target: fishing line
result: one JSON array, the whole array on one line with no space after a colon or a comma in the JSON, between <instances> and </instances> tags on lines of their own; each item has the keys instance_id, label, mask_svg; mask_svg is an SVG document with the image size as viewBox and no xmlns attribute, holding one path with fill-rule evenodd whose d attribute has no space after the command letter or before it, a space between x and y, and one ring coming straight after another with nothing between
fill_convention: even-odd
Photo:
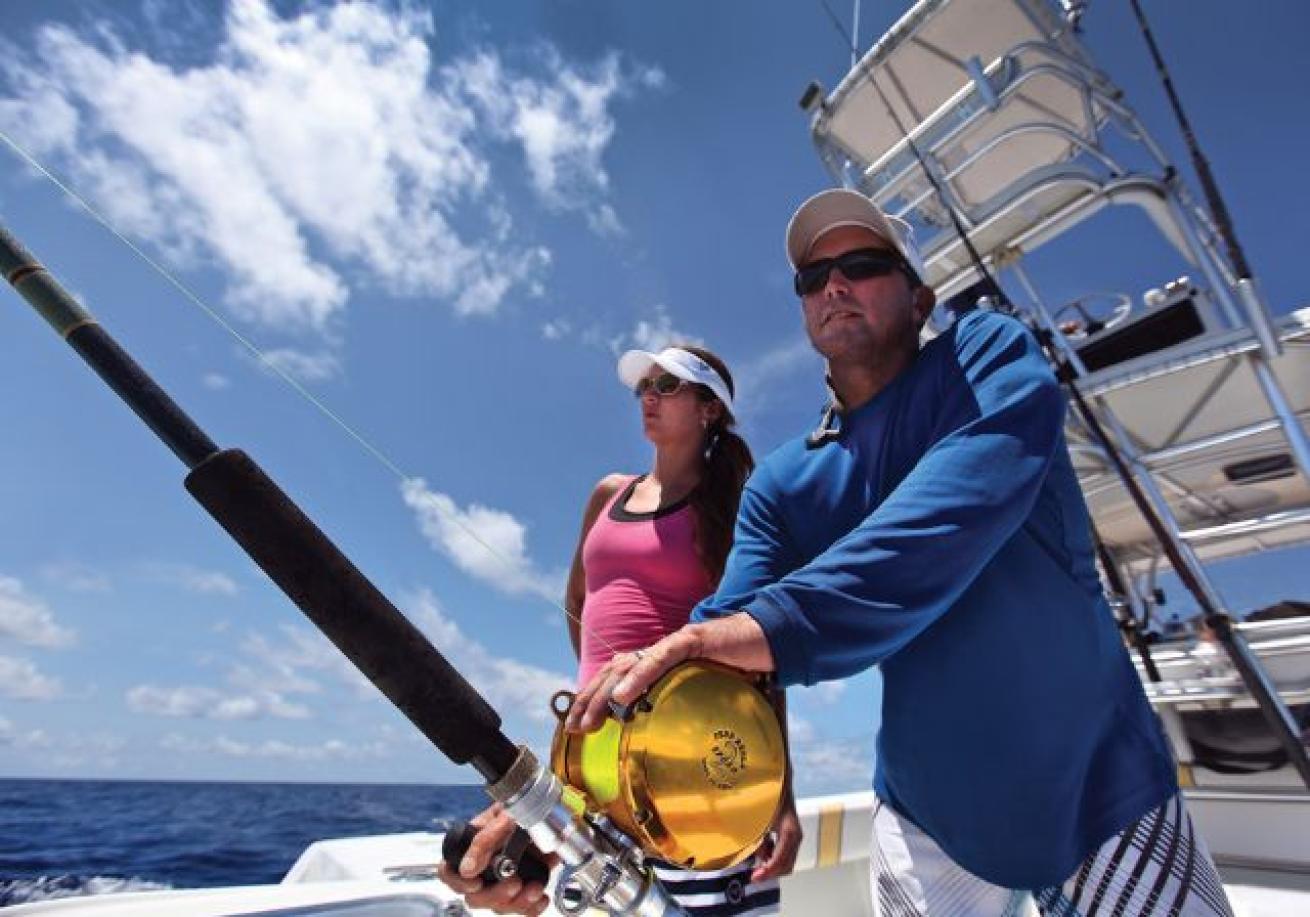
<instances>
[{"instance_id":1,"label":"fishing line","mask_svg":"<svg viewBox=\"0 0 1310 917\"><path fill-rule=\"evenodd\" d=\"M186 284L122 233L84 197L59 177L1 128L0 139L18 156L47 179L84 210L87 214L172 286L267 368L353 440L370 455L404 483L416 479L407 473L380 448L355 429L321 399L308 390L246 337ZM434 502L438 514L479 545L508 572L517 568L511 560L490 544L457 515ZM602 636L587 627L580 615L572 614L563 603L556 602L539 593L534 593L539 599L561 612L614 655L620 651Z\"/></svg>"}]
</instances>

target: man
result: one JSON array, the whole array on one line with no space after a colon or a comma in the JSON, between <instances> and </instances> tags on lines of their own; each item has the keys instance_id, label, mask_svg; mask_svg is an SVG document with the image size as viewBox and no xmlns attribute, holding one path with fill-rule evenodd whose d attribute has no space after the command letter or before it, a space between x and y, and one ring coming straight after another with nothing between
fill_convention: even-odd
<instances>
[{"instance_id":1,"label":"man","mask_svg":"<svg viewBox=\"0 0 1310 917\"><path fill-rule=\"evenodd\" d=\"M1103 600L1093 560L1087 513L1063 439L1065 398L1030 333L1015 318L976 310L920 349L919 332L936 299L920 280L908 233L857 192L831 189L803 203L787 228L786 243L810 341L825 358L833 402L819 430L784 445L761 463L743 493L734 547L717 594L698 607L691 624L639 654L618 655L577 698L568 726L583 730L598 728L610 699L629 704L674 664L694 657L776 674L781 685L810 684L880 665L885 687L875 784L878 798L871 857L874 898L882 914L1010 914L1031 892L1044 914L1230 914L1215 868L1181 805L1170 755Z\"/></svg>"}]
</instances>

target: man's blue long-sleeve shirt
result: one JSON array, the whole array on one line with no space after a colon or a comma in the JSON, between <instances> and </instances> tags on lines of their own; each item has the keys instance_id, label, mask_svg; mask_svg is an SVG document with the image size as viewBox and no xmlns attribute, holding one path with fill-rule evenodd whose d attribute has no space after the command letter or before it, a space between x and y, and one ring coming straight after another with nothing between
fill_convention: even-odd
<instances>
[{"instance_id":1,"label":"man's blue long-sleeve shirt","mask_svg":"<svg viewBox=\"0 0 1310 917\"><path fill-rule=\"evenodd\" d=\"M1063 882L1093 849L1177 790L1170 756L1101 593L1093 563L1088 516L1063 439L1065 398L1032 337L1018 321L977 310L921 349L914 362L872 400L843 416L840 437L812 448L800 437L767 456L746 484L726 571L717 592L694 611L697 621L744 610L762 625L783 684L813 684L881 665L884 693L875 787L881 797L929 834L956 862L988 881L1012 888L1035 888Z\"/></svg>"}]
</instances>

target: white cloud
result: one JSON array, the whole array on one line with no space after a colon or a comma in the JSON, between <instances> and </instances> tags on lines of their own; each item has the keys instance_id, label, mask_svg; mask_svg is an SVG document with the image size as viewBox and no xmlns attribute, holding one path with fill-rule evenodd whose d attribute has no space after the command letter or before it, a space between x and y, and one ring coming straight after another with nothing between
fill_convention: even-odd
<instances>
[{"instance_id":1,"label":"white cloud","mask_svg":"<svg viewBox=\"0 0 1310 917\"><path fill-rule=\"evenodd\" d=\"M812 722L796 714L794 710L788 708L787 715L788 739L791 744L810 742L815 738L816 732Z\"/></svg>"},{"instance_id":2,"label":"white cloud","mask_svg":"<svg viewBox=\"0 0 1310 917\"><path fill-rule=\"evenodd\" d=\"M124 738L107 732L79 733L68 733L51 735L39 730L28 738L29 747L42 749L42 764L65 770L74 770L84 773L89 769L102 772L116 768L121 762L121 754L128 744Z\"/></svg>"},{"instance_id":3,"label":"white cloud","mask_svg":"<svg viewBox=\"0 0 1310 917\"><path fill-rule=\"evenodd\" d=\"M570 334L572 330L572 325L567 319L562 318L546 322L542 326L542 335L544 339L552 341L560 340Z\"/></svg>"},{"instance_id":4,"label":"white cloud","mask_svg":"<svg viewBox=\"0 0 1310 917\"><path fill-rule=\"evenodd\" d=\"M823 391L823 362L802 332L793 338L755 356L739 362L732 368L738 394L735 403L739 419L757 414L767 406L772 393L789 386L780 386L781 382L807 372L813 377L813 388L816 394Z\"/></svg>"},{"instance_id":5,"label":"white cloud","mask_svg":"<svg viewBox=\"0 0 1310 917\"><path fill-rule=\"evenodd\" d=\"M272 759L304 762L334 760L358 760L364 758L382 759L389 756L390 750L385 742L351 743L331 738L320 743L296 744L278 740L268 740L258 743L245 742L222 736L209 740L199 740L175 734L169 734L160 740L160 747L167 751L185 754L218 755L234 758Z\"/></svg>"},{"instance_id":6,"label":"white cloud","mask_svg":"<svg viewBox=\"0 0 1310 917\"><path fill-rule=\"evenodd\" d=\"M838 702L845 693L847 682L843 681L828 681L809 686L800 686L789 689L789 695L794 695L799 700L807 700L823 706L831 706Z\"/></svg>"},{"instance_id":7,"label":"white cloud","mask_svg":"<svg viewBox=\"0 0 1310 917\"><path fill-rule=\"evenodd\" d=\"M848 681L822 682L812 687L792 687L788 689L788 732L790 751L798 794L811 795L818 793L846 792L867 790L871 784L874 758L874 736L872 732L843 737L834 737L827 732L834 720L830 709L845 693Z\"/></svg>"},{"instance_id":8,"label":"white cloud","mask_svg":"<svg viewBox=\"0 0 1310 917\"><path fill-rule=\"evenodd\" d=\"M268 364L280 372L303 384L312 384L322 382L337 376L341 370L340 360L336 354L329 350L325 350L309 353L291 348L278 348L263 352L264 357Z\"/></svg>"},{"instance_id":9,"label":"white cloud","mask_svg":"<svg viewBox=\"0 0 1310 917\"><path fill-rule=\"evenodd\" d=\"M0 716L0 746L8 746L21 749L41 749L48 748L51 744L50 736L42 729L33 729L25 731L21 731L10 721Z\"/></svg>"},{"instance_id":10,"label":"white cloud","mask_svg":"<svg viewBox=\"0 0 1310 917\"><path fill-rule=\"evenodd\" d=\"M444 614L436 597L427 589L403 596L400 605L410 619L442 653L503 715L521 714L534 723L554 723L546 702L555 691L571 685L573 678L507 657L501 651L492 651L462 631L458 624ZM361 700L382 701L377 690L332 643L316 631L283 625L278 640L254 634L243 643L242 652L254 662L252 666L236 666L227 679L235 686L257 685L286 694L320 692L320 685L309 675L321 672L354 692Z\"/></svg>"},{"instance_id":11,"label":"white cloud","mask_svg":"<svg viewBox=\"0 0 1310 917\"><path fill-rule=\"evenodd\" d=\"M554 723L554 717L548 706L549 697L559 690L572 687L573 679L566 674L554 672L509 658L498 652L493 652L465 634L453 620L444 614L435 596L426 589L405 597L404 604L409 618L427 634L433 643L464 676L502 713L516 712L538 723Z\"/></svg>"},{"instance_id":12,"label":"white cloud","mask_svg":"<svg viewBox=\"0 0 1310 917\"><path fill-rule=\"evenodd\" d=\"M84 564L68 561L46 564L41 569L41 574L46 580L56 583L62 588L75 592L94 593L107 593L112 591L112 582L107 575Z\"/></svg>"},{"instance_id":13,"label":"white cloud","mask_svg":"<svg viewBox=\"0 0 1310 917\"><path fill-rule=\"evenodd\" d=\"M51 648L67 646L74 640L74 632L70 629L59 625L49 607L42 601L27 593L22 583L18 579L0 575L0 637L7 637L29 645Z\"/></svg>"},{"instance_id":14,"label":"white cloud","mask_svg":"<svg viewBox=\"0 0 1310 917\"><path fill-rule=\"evenodd\" d=\"M634 348L650 351L658 351L676 343L683 343L701 345L705 342L699 337L674 328L671 316L666 305L658 304L653 307L653 315L647 318L639 319L631 331L612 338L609 342L609 349L616 355L626 350Z\"/></svg>"},{"instance_id":15,"label":"white cloud","mask_svg":"<svg viewBox=\"0 0 1310 917\"><path fill-rule=\"evenodd\" d=\"M868 789L872 782L873 764L873 736L868 735L842 739L835 739L816 734L802 740L794 741L791 748L791 758L795 776L797 795L806 795L818 793L861 791Z\"/></svg>"},{"instance_id":16,"label":"white cloud","mask_svg":"<svg viewBox=\"0 0 1310 917\"><path fill-rule=\"evenodd\" d=\"M402 484L403 499L415 514L420 530L433 547L448 557L465 572L503 591L513 594L527 593L540 595L551 601L558 601L563 593L566 571L542 571L529 556L527 549L527 527L509 513L477 504L462 508L448 495L430 489L422 479L412 478Z\"/></svg>"},{"instance_id":17,"label":"white cloud","mask_svg":"<svg viewBox=\"0 0 1310 917\"><path fill-rule=\"evenodd\" d=\"M129 708L138 713L157 716L221 720L249 720L262 718L305 719L312 715L309 707L295 699L296 695L321 695L323 686L308 673L325 672L352 689L361 697L376 697L376 690L332 644L318 632L282 625L276 639L257 633L248 635L241 643L239 656L223 657L226 664L224 688L195 685L140 684L129 690L126 697Z\"/></svg>"},{"instance_id":18,"label":"white cloud","mask_svg":"<svg viewBox=\"0 0 1310 917\"><path fill-rule=\"evenodd\" d=\"M221 373L211 372L203 375L201 380L204 387L212 391L219 391L227 389L231 386L231 382L229 378Z\"/></svg>"},{"instance_id":19,"label":"white cloud","mask_svg":"<svg viewBox=\"0 0 1310 917\"><path fill-rule=\"evenodd\" d=\"M495 51L476 50L438 62L434 17L409 4L398 10L360 1L312 7L283 18L268 0L234 0L227 7L221 40L201 65L174 66L129 45L104 23L82 35L63 25L44 25L26 43L31 53L7 43L0 64L8 95L0 97L0 125L66 174L124 231L157 247L176 266L220 265L225 275L227 308L241 320L287 331L323 333L337 324L351 292L350 270L396 294L444 299L460 314L494 313L515 288L532 292L549 262L548 250L513 238L513 223L491 166L493 143L514 144L526 160L531 187L549 207L583 213L596 231L617 231L603 158L615 132L613 104L662 82L659 72L628 65L612 52L590 68L563 60L553 46L534 56L533 73L512 71Z\"/></svg>"},{"instance_id":20,"label":"white cloud","mask_svg":"<svg viewBox=\"0 0 1310 917\"><path fill-rule=\"evenodd\" d=\"M16 657L0 656L0 696L21 700L43 701L55 699L61 695L62 687L58 679L46 676L29 660Z\"/></svg>"},{"instance_id":21,"label":"white cloud","mask_svg":"<svg viewBox=\"0 0 1310 917\"><path fill-rule=\"evenodd\" d=\"M143 684L129 689L126 698L129 708L135 712L155 716L234 720L253 719L265 716L290 719L302 719L308 717L310 711L302 705L291 703L275 691L264 690L241 694L227 694L208 687L187 685L171 687Z\"/></svg>"},{"instance_id":22,"label":"white cloud","mask_svg":"<svg viewBox=\"0 0 1310 917\"><path fill-rule=\"evenodd\" d=\"M220 572L201 569L185 564L151 564L146 566L145 573L149 579L199 594L234 596L238 594L239 588L235 580L226 574Z\"/></svg>"},{"instance_id":23,"label":"white cloud","mask_svg":"<svg viewBox=\"0 0 1310 917\"><path fill-rule=\"evenodd\" d=\"M532 186L548 205L561 210L583 210L593 231L605 236L623 232L617 213L604 199L610 180L601 160L616 130L609 107L615 98L631 94L636 87L657 88L663 84L663 73L651 67L625 74L621 58L612 51L589 71L564 61L553 47L544 46L541 56L552 79L548 82L509 75L498 56L485 51L455 64L450 69L469 96L475 100L494 131L517 140L523 152Z\"/></svg>"},{"instance_id":24,"label":"white cloud","mask_svg":"<svg viewBox=\"0 0 1310 917\"><path fill-rule=\"evenodd\" d=\"M284 624L279 630L283 639L275 644L263 635L253 634L243 644L242 651L256 663L255 667L240 665L234 667L228 679L232 684L245 686L262 684L284 693L317 693L321 690L318 683L304 674L304 670L327 673L362 697L376 697L377 690L337 647L318 631L300 629Z\"/></svg>"}]
</instances>

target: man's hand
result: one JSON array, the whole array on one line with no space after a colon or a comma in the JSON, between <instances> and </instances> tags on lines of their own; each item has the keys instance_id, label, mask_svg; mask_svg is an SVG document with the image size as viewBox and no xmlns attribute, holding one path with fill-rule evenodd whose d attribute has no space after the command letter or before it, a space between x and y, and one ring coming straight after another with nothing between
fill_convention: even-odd
<instances>
[{"instance_id":1,"label":"man's hand","mask_svg":"<svg viewBox=\"0 0 1310 917\"><path fill-rule=\"evenodd\" d=\"M803 833L790 788L786 793L780 810L771 832L762 845L757 855L759 861L751 876L752 883L788 875L792 872Z\"/></svg>"},{"instance_id":2,"label":"man's hand","mask_svg":"<svg viewBox=\"0 0 1310 917\"><path fill-rule=\"evenodd\" d=\"M763 631L757 622L746 613L740 612L730 616L684 626L641 652L616 654L576 696L565 722L565 729L572 732L591 732L599 728L607 717L610 700L626 706L638 698L665 673L679 663L691 659L717 661L746 671L769 672L774 668L772 653Z\"/></svg>"},{"instance_id":3,"label":"man's hand","mask_svg":"<svg viewBox=\"0 0 1310 917\"><path fill-rule=\"evenodd\" d=\"M498 803L471 819L470 824L479 829L469 846L456 873L443 861L438 867L438 878L464 897L470 907L489 909L499 914L540 915L551 903L543 886L536 882L525 883L517 877L504 879L492 885L485 885L479 876L496 854L502 850L517 826ZM551 867L557 864L559 858L552 856L545 858Z\"/></svg>"}]
</instances>

